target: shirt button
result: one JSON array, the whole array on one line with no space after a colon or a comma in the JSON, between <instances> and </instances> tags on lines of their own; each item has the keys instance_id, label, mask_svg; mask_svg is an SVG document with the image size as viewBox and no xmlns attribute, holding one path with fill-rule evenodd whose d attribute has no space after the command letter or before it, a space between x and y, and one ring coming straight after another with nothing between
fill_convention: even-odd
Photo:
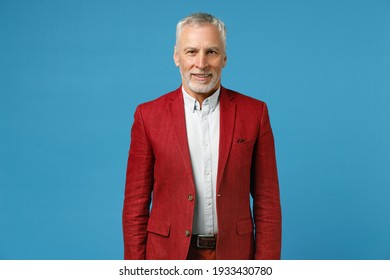
<instances>
[{"instance_id":1,"label":"shirt button","mask_svg":"<svg viewBox=\"0 0 390 280\"><path fill-rule=\"evenodd\" d=\"M188 238L191 234L189 230L186 230L185 233L185 234Z\"/></svg>"},{"instance_id":2,"label":"shirt button","mask_svg":"<svg viewBox=\"0 0 390 280\"><path fill-rule=\"evenodd\" d=\"M193 195L189 194L191 195L188 195L188 200L191 201L193 200Z\"/></svg>"}]
</instances>

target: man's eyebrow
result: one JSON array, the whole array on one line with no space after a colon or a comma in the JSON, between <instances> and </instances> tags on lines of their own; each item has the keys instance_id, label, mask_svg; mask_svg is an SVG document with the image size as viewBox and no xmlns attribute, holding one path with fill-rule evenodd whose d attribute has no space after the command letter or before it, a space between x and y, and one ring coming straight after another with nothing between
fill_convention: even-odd
<instances>
[{"instance_id":1,"label":"man's eyebrow","mask_svg":"<svg viewBox=\"0 0 390 280\"><path fill-rule=\"evenodd\" d=\"M207 48L207 50L220 51L220 48L217 46L214 46Z\"/></svg>"},{"instance_id":2,"label":"man's eyebrow","mask_svg":"<svg viewBox=\"0 0 390 280\"><path fill-rule=\"evenodd\" d=\"M221 52L222 48L221 48L217 46L210 46L212 47L208 47L204 49L207 52L213 51L219 53ZM198 51L196 52L200 51L199 48L191 46L185 46L183 49L184 52L191 51Z\"/></svg>"}]
</instances>

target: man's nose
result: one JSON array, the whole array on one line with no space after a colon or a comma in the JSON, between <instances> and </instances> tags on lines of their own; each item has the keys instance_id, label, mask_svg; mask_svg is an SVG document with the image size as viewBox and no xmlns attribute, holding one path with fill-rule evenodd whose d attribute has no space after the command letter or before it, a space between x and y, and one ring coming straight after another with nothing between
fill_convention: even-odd
<instances>
[{"instance_id":1,"label":"man's nose","mask_svg":"<svg viewBox=\"0 0 390 280\"><path fill-rule=\"evenodd\" d=\"M207 58L207 56L203 53L199 53L196 60L196 64L195 66L200 69L204 69L208 67Z\"/></svg>"}]
</instances>

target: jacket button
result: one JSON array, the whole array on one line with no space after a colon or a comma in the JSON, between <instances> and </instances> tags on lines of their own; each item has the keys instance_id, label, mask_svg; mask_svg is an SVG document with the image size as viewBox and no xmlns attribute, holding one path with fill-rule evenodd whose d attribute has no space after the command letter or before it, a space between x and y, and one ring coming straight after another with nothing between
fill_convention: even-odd
<instances>
[{"instance_id":1,"label":"jacket button","mask_svg":"<svg viewBox=\"0 0 390 280\"><path fill-rule=\"evenodd\" d=\"M189 194L191 195L188 195L188 200L191 201L193 200L193 195Z\"/></svg>"},{"instance_id":2,"label":"jacket button","mask_svg":"<svg viewBox=\"0 0 390 280\"><path fill-rule=\"evenodd\" d=\"M188 238L191 234L189 230L186 230L185 233L185 234Z\"/></svg>"}]
</instances>

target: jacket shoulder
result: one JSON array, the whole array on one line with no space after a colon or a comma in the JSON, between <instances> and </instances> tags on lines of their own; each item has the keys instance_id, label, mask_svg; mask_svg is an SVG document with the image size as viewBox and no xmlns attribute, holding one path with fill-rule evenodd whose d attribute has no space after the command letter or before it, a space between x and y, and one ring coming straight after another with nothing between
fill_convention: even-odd
<instances>
[{"instance_id":1,"label":"jacket shoulder","mask_svg":"<svg viewBox=\"0 0 390 280\"><path fill-rule=\"evenodd\" d=\"M167 104L173 101L174 99L178 98L181 93L181 87L177 89L172 91L168 93L164 94L153 100L139 104L137 107L143 111L146 110L146 111L159 109L160 108L166 108Z\"/></svg>"},{"instance_id":2,"label":"jacket shoulder","mask_svg":"<svg viewBox=\"0 0 390 280\"><path fill-rule=\"evenodd\" d=\"M224 89L226 93L229 98L230 99L238 105L241 106L248 106L253 107L262 108L267 105L266 104L264 101L260 100L242 93L232 90L228 89Z\"/></svg>"}]
</instances>

